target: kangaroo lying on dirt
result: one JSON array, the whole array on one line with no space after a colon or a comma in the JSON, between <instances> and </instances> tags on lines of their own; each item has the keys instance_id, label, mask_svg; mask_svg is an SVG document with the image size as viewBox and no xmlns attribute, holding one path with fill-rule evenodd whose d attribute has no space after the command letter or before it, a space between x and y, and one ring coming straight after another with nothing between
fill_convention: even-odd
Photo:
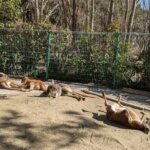
<instances>
[{"instance_id":1,"label":"kangaroo lying on dirt","mask_svg":"<svg viewBox=\"0 0 150 150\"><path fill-rule=\"evenodd\" d=\"M85 97L94 98L96 98L96 96L85 94L83 92L83 94L73 91L71 87L69 85L61 83L55 84L53 80L52 83L48 86L47 91L44 92L40 95L42 96L46 96L56 98L63 95L67 95L72 97L75 98L80 101L81 100L85 100Z\"/></svg>"},{"instance_id":2,"label":"kangaroo lying on dirt","mask_svg":"<svg viewBox=\"0 0 150 150\"><path fill-rule=\"evenodd\" d=\"M15 80L13 80L8 77L9 76L1 72L0 73L0 88L4 89L13 90L26 91L25 89L22 89L22 86L16 83Z\"/></svg>"},{"instance_id":3,"label":"kangaroo lying on dirt","mask_svg":"<svg viewBox=\"0 0 150 150\"><path fill-rule=\"evenodd\" d=\"M108 104L105 94L104 92L103 95L105 100L105 104L107 112L106 113L108 120L124 125L133 129L136 129L144 131L146 133L148 133L150 129L150 120L148 120L148 117L146 120L142 121L143 117L142 118L142 119L132 110L123 106L120 103L120 99L121 99L119 96L118 103L119 104L115 103L110 105L111 104Z\"/></svg>"},{"instance_id":4,"label":"kangaroo lying on dirt","mask_svg":"<svg viewBox=\"0 0 150 150\"><path fill-rule=\"evenodd\" d=\"M23 84L25 89L29 89L29 91L34 90L39 90L46 91L47 89L43 82L41 80L29 79L28 75L26 74L25 74L22 79L21 81Z\"/></svg>"}]
</instances>

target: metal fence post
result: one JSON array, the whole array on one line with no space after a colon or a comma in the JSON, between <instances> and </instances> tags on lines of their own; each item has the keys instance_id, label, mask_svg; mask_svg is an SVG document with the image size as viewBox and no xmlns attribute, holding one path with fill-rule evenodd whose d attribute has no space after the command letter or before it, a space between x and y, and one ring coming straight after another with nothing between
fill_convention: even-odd
<instances>
[{"instance_id":1,"label":"metal fence post","mask_svg":"<svg viewBox=\"0 0 150 150\"><path fill-rule=\"evenodd\" d=\"M50 57L51 43L51 38L52 40L51 34L52 33L48 32L48 45L47 56L47 60L46 73L46 80L48 80L49 76L49 71L50 61Z\"/></svg>"},{"instance_id":2,"label":"metal fence post","mask_svg":"<svg viewBox=\"0 0 150 150\"><path fill-rule=\"evenodd\" d=\"M117 32L115 34L115 41L114 56L114 62L113 71L114 69L113 74L113 88L117 88L117 82L116 78L117 80L118 68L118 57L120 46L120 34L121 33Z\"/></svg>"}]
</instances>

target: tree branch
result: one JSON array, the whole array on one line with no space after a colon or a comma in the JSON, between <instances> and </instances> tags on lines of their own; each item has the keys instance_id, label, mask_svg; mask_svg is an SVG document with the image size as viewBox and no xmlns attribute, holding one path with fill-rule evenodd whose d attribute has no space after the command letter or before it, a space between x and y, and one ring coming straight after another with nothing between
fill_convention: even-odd
<instances>
[{"instance_id":1,"label":"tree branch","mask_svg":"<svg viewBox=\"0 0 150 150\"><path fill-rule=\"evenodd\" d=\"M44 23L45 23L50 16L51 16L55 9L57 9L59 6L59 4L58 4L54 7L53 8L48 14L45 18Z\"/></svg>"}]
</instances>

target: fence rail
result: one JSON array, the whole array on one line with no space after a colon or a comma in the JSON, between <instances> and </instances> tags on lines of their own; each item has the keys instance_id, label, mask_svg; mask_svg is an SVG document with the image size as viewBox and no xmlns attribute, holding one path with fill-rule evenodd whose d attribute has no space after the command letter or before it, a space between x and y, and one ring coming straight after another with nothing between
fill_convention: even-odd
<instances>
[{"instance_id":1,"label":"fence rail","mask_svg":"<svg viewBox=\"0 0 150 150\"><path fill-rule=\"evenodd\" d=\"M125 86L138 88L141 89L150 90L150 83L149 85L150 77L150 33L97 33L99 32L91 33L64 31L37 30L19 29L0 29L0 67L2 71L8 74L15 75L23 75L24 73L28 73L32 76L38 77L46 79L51 78L62 80L81 82L88 83L86 82L91 82L109 85L115 87L121 87ZM130 34L131 38L127 40L127 36Z\"/></svg>"}]
</instances>

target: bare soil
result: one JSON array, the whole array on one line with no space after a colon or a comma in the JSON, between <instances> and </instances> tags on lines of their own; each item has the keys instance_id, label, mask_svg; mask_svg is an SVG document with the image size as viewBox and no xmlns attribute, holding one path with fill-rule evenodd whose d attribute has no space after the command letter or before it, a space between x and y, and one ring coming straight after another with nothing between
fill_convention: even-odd
<instances>
[{"instance_id":1,"label":"bare soil","mask_svg":"<svg viewBox=\"0 0 150 150\"><path fill-rule=\"evenodd\" d=\"M104 100L100 98L96 98L94 99L90 98L85 101L78 101L73 98L65 96L55 99L44 97L38 97L42 91L35 91L26 93L13 91L1 90L0 89L0 93L11 93L17 96L10 96L6 99L0 99L0 150L150 150L150 133L146 134L141 131L129 129L120 125L108 121L105 115L105 111ZM148 106L149 102L146 98L146 103L140 101L143 105ZM150 117L150 112L146 112L146 116ZM135 110L139 114L140 116L140 110Z\"/></svg>"}]
</instances>

